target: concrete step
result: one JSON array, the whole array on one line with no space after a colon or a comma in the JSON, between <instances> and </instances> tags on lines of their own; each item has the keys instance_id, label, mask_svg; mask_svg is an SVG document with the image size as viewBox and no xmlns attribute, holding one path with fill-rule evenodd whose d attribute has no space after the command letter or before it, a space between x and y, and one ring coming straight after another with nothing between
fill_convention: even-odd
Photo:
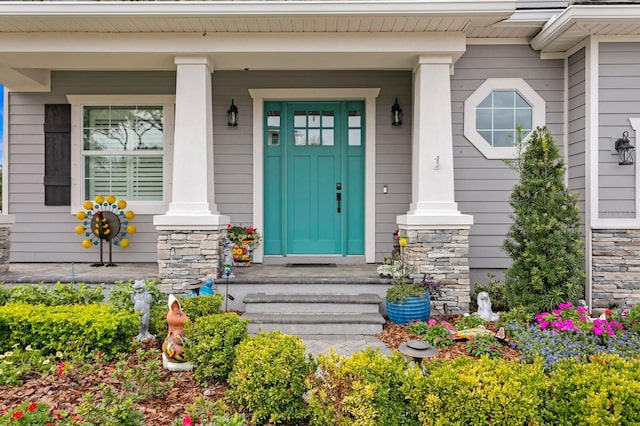
<instances>
[{"instance_id":1,"label":"concrete step","mask_svg":"<svg viewBox=\"0 0 640 426\"><path fill-rule=\"evenodd\" d=\"M382 302L381 296L374 294L292 294L282 294L250 293L242 300L245 304L245 313L284 313L291 314L295 313L308 314L316 313L353 314L369 313L374 314L379 312L379 307Z\"/></svg>"},{"instance_id":2,"label":"concrete step","mask_svg":"<svg viewBox=\"0 0 640 426\"><path fill-rule=\"evenodd\" d=\"M275 330L279 330L285 333L295 335L374 335L381 332L385 321L380 313L342 314L289 314L275 313L271 314L245 313L242 317L249 320L249 334L255 334Z\"/></svg>"}]
</instances>

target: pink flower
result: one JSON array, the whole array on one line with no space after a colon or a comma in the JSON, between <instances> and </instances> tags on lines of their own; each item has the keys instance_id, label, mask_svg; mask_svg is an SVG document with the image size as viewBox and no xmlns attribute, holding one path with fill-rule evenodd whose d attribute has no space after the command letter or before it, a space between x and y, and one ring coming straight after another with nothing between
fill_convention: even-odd
<instances>
[{"instance_id":1,"label":"pink flower","mask_svg":"<svg viewBox=\"0 0 640 426\"><path fill-rule=\"evenodd\" d=\"M602 328L598 327L594 327L590 330L592 330L592 332L598 336L601 336L603 331Z\"/></svg>"},{"instance_id":2,"label":"pink flower","mask_svg":"<svg viewBox=\"0 0 640 426\"><path fill-rule=\"evenodd\" d=\"M431 319L427 322L427 326L430 327L431 327L437 324L437 321L435 319Z\"/></svg>"},{"instance_id":3,"label":"pink flower","mask_svg":"<svg viewBox=\"0 0 640 426\"><path fill-rule=\"evenodd\" d=\"M555 315L559 315L561 314L561 310L559 310L555 309L557 310L552 310L552 313Z\"/></svg>"},{"instance_id":4,"label":"pink flower","mask_svg":"<svg viewBox=\"0 0 640 426\"><path fill-rule=\"evenodd\" d=\"M193 426L193 420L188 414L183 420L183 426Z\"/></svg>"},{"instance_id":5,"label":"pink flower","mask_svg":"<svg viewBox=\"0 0 640 426\"><path fill-rule=\"evenodd\" d=\"M580 319L580 321L585 322L589 321L587 320L589 319L585 316L581 316Z\"/></svg>"},{"instance_id":6,"label":"pink flower","mask_svg":"<svg viewBox=\"0 0 640 426\"><path fill-rule=\"evenodd\" d=\"M559 303L558 308L561 309L568 309L572 307L573 306L571 302L566 302L568 303L560 304Z\"/></svg>"},{"instance_id":7,"label":"pink flower","mask_svg":"<svg viewBox=\"0 0 640 426\"><path fill-rule=\"evenodd\" d=\"M578 306L580 307L577 307L577 311L579 314L583 314L588 312L588 309L582 306Z\"/></svg>"},{"instance_id":8,"label":"pink flower","mask_svg":"<svg viewBox=\"0 0 640 426\"><path fill-rule=\"evenodd\" d=\"M549 321L542 321L540 324L540 328L542 329L546 329L549 325L550 324Z\"/></svg>"}]
</instances>

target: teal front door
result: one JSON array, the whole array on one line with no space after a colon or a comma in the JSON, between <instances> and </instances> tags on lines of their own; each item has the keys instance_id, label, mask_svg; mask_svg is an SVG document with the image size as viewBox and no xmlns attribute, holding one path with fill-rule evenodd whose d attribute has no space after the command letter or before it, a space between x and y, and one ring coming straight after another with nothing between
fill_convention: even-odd
<instances>
[{"instance_id":1,"label":"teal front door","mask_svg":"<svg viewBox=\"0 0 640 426\"><path fill-rule=\"evenodd\" d=\"M364 161L362 102L268 102L265 106L266 113L265 158L265 224L264 235L266 255L335 255L364 254L364 195L363 191Z\"/></svg>"}]
</instances>

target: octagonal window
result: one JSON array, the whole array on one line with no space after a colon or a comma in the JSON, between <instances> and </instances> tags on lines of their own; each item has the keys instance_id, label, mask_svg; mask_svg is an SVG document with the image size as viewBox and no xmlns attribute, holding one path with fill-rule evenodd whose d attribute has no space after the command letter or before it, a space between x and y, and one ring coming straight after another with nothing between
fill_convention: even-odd
<instances>
[{"instance_id":1,"label":"octagonal window","mask_svg":"<svg viewBox=\"0 0 640 426\"><path fill-rule=\"evenodd\" d=\"M465 102L464 133L467 138L485 157L491 159L514 158L517 154L516 146L518 142L517 128L520 128L524 140L534 128L544 125L545 102L523 79L487 79Z\"/></svg>"}]
</instances>

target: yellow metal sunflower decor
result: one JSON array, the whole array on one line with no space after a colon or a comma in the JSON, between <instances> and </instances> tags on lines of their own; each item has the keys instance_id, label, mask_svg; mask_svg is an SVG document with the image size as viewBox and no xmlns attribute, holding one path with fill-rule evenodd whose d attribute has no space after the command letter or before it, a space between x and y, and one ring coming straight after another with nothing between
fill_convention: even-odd
<instances>
[{"instance_id":1,"label":"yellow metal sunflower decor","mask_svg":"<svg viewBox=\"0 0 640 426\"><path fill-rule=\"evenodd\" d=\"M112 245L116 245L126 249L131 244L127 236L136 233L136 227L129 222L136 216L132 210L125 211L128 203L124 200L117 200L114 195L104 196L100 195L95 197L94 201L88 200L83 203L84 210L77 211L76 217L83 223L76 226L75 232L86 237L82 242L83 247L88 249L94 246L100 245L100 262L90 266L118 266L112 263ZM103 261L103 241L109 242L109 262L105 264Z\"/></svg>"}]
</instances>

